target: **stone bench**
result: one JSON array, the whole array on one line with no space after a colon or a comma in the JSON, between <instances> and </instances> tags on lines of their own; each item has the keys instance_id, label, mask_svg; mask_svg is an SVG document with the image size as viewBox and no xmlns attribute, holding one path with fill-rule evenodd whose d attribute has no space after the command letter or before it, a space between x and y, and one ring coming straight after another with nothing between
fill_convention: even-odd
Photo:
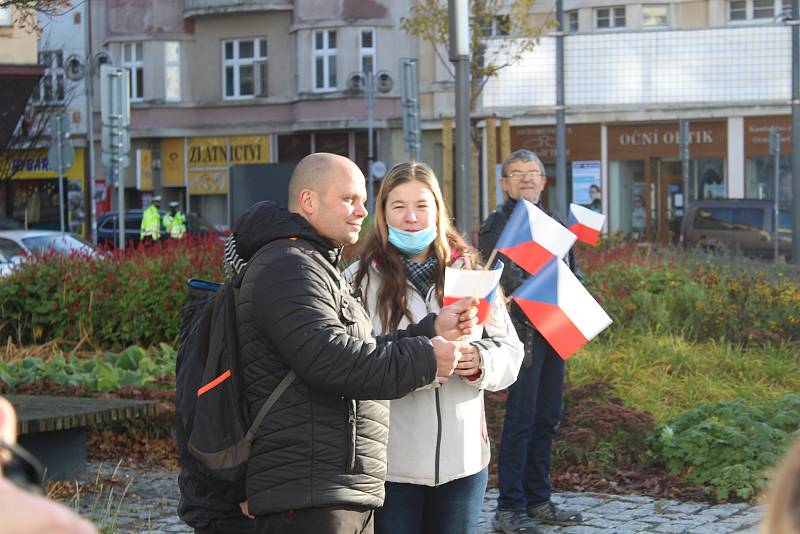
<instances>
[{"instance_id":1,"label":"stone bench","mask_svg":"<svg viewBox=\"0 0 800 534\"><path fill-rule=\"evenodd\" d=\"M47 396L4 395L14 407L17 413L18 442L40 460L46 468L46 479L67 480L73 479L84 470L86 462L86 431L88 426L116 421L152 416L158 413L158 401L141 401L122 399Z\"/></svg>"}]
</instances>

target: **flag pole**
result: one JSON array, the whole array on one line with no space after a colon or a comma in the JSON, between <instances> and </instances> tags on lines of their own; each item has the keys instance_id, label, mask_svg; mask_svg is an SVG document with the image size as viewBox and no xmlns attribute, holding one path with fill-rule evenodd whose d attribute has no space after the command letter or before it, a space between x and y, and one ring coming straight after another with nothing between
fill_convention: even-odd
<instances>
[{"instance_id":1,"label":"flag pole","mask_svg":"<svg viewBox=\"0 0 800 534\"><path fill-rule=\"evenodd\" d=\"M497 249L495 247L492 252L488 260L484 266L485 271L490 269L494 259L497 253Z\"/></svg>"}]
</instances>

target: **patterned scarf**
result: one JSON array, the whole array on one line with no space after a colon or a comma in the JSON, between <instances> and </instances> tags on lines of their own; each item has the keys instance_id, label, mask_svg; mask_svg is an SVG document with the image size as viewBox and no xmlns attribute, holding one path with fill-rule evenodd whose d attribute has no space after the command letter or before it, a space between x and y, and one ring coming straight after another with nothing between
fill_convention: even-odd
<instances>
[{"instance_id":1,"label":"patterned scarf","mask_svg":"<svg viewBox=\"0 0 800 534\"><path fill-rule=\"evenodd\" d=\"M246 265L246 263L239 255L236 248L236 241L234 235L232 234L226 239L224 250L223 265L226 281L230 282L239 274Z\"/></svg>"},{"instance_id":2,"label":"patterned scarf","mask_svg":"<svg viewBox=\"0 0 800 534\"><path fill-rule=\"evenodd\" d=\"M423 263L418 263L411 260L406 255L401 255L406 271L408 279L419 293L425 298L430 288L433 285L436 272L438 261L436 254L430 254Z\"/></svg>"}]
</instances>

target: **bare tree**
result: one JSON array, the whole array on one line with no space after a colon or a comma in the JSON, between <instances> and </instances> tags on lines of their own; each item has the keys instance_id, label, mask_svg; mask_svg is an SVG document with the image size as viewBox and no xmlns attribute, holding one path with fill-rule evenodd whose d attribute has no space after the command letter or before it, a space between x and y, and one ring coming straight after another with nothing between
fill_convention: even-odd
<instances>
[{"instance_id":1,"label":"bare tree","mask_svg":"<svg viewBox=\"0 0 800 534\"><path fill-rule=\"evenodd\" d=\"M72 7L72 2L69 0L0 0L0 8L13 7L16 13L15 20L15 25L25 29L39 33L41 29L39 23L38 17L40 14L53 15L61 13L65 9Z\"/></svg>"}]
</instances>

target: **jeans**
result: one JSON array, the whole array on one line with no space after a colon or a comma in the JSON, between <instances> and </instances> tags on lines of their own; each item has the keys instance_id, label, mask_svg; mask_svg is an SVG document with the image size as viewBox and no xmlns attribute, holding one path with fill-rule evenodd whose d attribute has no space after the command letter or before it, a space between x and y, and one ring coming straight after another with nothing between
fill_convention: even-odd
<instances>
[{"instance_id":1,"label":"jeans","mask_svg":"<svg viewBox=\"0 0 800 534\"><path fill-rule=\"evenodd\" d=\"M386 495L384 506L376 510L375 534L467 534L475 531L486 489L489 469L485 468L476 474L461 478L436 487L403 483L385 482Z\"/></svg>"},{"instance_id":2,"label":"jeans","mask_svg":"<svg viewBox=\"0 0 800 534\"><path fill-rule=\"evenodd\" d=\"M549 500L551 495L550 466L554 434L561 412L565 363L540 334L529 327L523 327L516 330L524 335L525 350L530 356L520 370L517 381L509 387L498 462L499 492L498 509L523 509Z\"/></svg>"}]
</instances>

